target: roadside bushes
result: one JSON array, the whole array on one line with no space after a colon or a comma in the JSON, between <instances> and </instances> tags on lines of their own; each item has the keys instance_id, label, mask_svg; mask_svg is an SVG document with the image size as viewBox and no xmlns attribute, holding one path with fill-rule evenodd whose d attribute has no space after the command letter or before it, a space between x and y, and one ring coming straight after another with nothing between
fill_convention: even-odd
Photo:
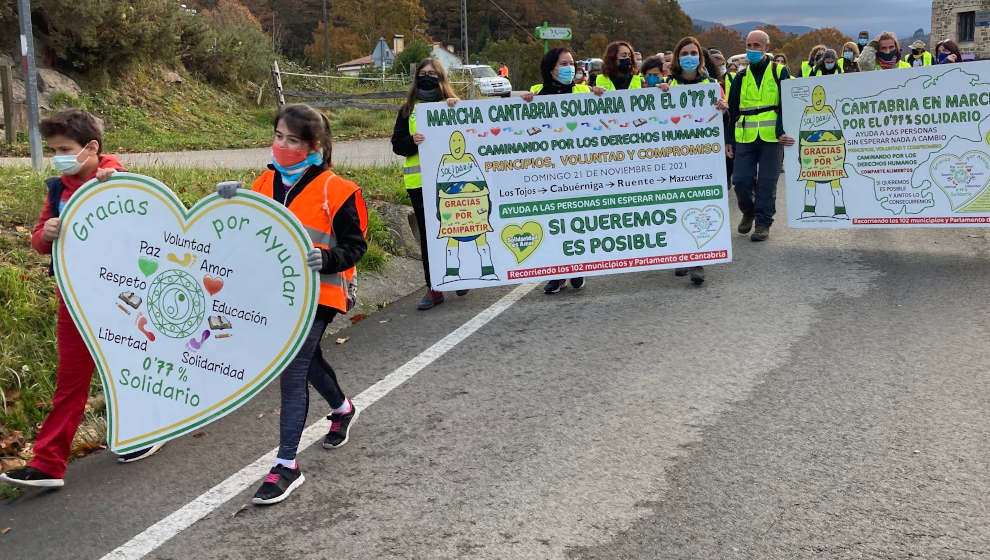
<instances>
[{"instance_id":1,"label":"roadside bushes","mask_svg":"<svg viewBox=\"0 0 990 560\"><path fill-rule=\"evenodd\" d=\"M189 72L200 75L212 83L225 86L265 81L272 56L271 41L249 10L235 0L220 0L214 9L198 11L185 7L176 0L34 0L32 14L40 53L59 69L94 78L120 76L134 64L150 64L174 66L181 62ZM4 17L0 24L6 27L15 23Z\"/></svg>"}]
</instances>

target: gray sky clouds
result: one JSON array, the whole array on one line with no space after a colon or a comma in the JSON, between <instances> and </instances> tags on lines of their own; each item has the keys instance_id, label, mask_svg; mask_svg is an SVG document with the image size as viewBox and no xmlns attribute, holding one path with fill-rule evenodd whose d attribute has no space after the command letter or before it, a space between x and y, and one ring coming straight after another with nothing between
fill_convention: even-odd
<instances>
[{"instance_id":1,"label":"gray sky clouds","mask_svg":"<svg viewBox=\"0 0 990 560\"><path fill-rule=\"evenodd\" d=\"M774 24L801 25L812 27L835 27L852 36L862 29L868 29L873 36L884 30L892 31L899 35L911 33L919 27L929 32L931 23L931 2L914 0L829 0L822 2L804 2L781 0L755 0L751 2L715 0L679 0L681 7L692 17L729 24L753 20L763 21Z\"/></svg>"}]
</instances>

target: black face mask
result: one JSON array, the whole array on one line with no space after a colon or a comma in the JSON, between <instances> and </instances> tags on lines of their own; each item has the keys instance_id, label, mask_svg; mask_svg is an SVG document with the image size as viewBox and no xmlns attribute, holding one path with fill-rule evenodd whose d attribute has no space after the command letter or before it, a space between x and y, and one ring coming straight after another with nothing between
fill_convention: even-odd
<instances>
[{"instance_id":1,"label":"black face mask","mask_svg":"<svg viewBox=\"0 0 990 560\"><path fill-rule=\"evenodd\" d=\"M439 86L439 79L432 76L424 75L422 76L417 76L416 81L417 89L422 90L436 90Z\"/></svg>"},{"instance_id":2,"label":"black face mask","mask_svg":"<svg viewBox=\"0 0 990 560\"><path fill-rule=\"evenodd\" d=\"M917 56L922 54L924 50L920 49L912 49L912 53Z\"/></svg>"},{"instance_id":3,"label":"black face mask","mask_svg":"<svg viewBox=\"0 0 990 560\"><path fill-rule=\"evenodd\" d=\"M619 59L618 62L618 68L621 72L626 73L630 72L632 68L632 59Z\"/></svg>"}]
</instances>

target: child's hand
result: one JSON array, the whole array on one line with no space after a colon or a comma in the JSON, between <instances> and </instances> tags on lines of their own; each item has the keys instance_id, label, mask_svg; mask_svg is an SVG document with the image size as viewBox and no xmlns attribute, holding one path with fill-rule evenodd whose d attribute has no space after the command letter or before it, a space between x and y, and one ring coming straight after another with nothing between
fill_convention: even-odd
<instances>
[{"instance_id":1,"label":"child's hand","mask_svg":"<svg viewBox=\"0 0 990 560\"><path fill-rule=\"evenodd\" d=\"M100 182L106 181L108 179L114 174L116 170L112 168L101 168L96 170L95 178Z\"/></svg>"},{"instance_id":2,"label":"child's hand","mask_svg":"<svg viewBox=\"0 0 990 560\"><path fill-rule=\"evenodd\" d=\"M48 218L43 227L43 239L47 242L52 242L57 239L60 229L60 218L56 217Z\"/></svg>"}]
</instances>

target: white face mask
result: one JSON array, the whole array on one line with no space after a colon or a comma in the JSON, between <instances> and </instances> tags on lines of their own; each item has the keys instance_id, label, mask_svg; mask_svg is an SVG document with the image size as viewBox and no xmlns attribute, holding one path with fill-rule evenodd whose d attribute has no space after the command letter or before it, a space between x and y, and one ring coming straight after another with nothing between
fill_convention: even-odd
<instances>
[{"instance_id":1,"label":"white face mask","mask_svg":"<svg viewBox=\"0 0 990 560\"><path fill-rule=\"evenodd\" d=\"M84 147L80 152L75 155L55 155L52 159L52 164L55 169L62 174L71 175L78 173L83 166L85 162L79 162L77 157L84 152L86 148Z\"/></svg>"}]
</instances>

